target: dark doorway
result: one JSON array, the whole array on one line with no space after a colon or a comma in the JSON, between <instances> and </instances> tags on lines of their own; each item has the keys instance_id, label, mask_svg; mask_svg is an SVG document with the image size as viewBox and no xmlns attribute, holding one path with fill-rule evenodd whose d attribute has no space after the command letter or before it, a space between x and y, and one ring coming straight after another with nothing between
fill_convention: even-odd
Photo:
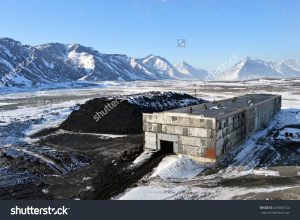
<instances>
[{"instance_id":1,"label":"dark doorway","mask_svg":"<svg viewBox=\"0 0 300 220\"><path fill-rule=\"evenodd\" d=\"M174 151L173 142L168 141L160 140L161 151L164 153L174 153Z\"/></svg>"}]
</instances>

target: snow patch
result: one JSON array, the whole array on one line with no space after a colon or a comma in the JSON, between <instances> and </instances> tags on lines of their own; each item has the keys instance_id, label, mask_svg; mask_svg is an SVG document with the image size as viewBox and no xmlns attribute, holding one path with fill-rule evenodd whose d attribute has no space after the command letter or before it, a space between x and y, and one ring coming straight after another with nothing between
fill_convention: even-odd
<instances>
[{"instance_id":1,"label":"snow patch","mask_svg":"<svg viewBox=\"0 0 300 220\"><path fill-rule=\"evenodd\" d=\"M87 70L93 70L95 67L95 63L94 56L91 55L86 53L76 53L75 51L71 51L68 56L68 58L72 60L75 65L77 65L77 67L85 68Z\"/></svg>"},{"instance_id":2,"label":"snow patch","mask_svg":"<svg viewBox=\"0 0 300 220\"><path fill-rule=\"evenodd\" d=\"M253 174L255 175L264 176L280 176L279 172L277 171L267 170L263 170L264 169L260 170L253 170Z\"/></svg>"},{"instance_id":3,"label":"snow patch","mask_svg":"<svg viewBox=\"0 0 300 220\"><path fill-rule=\"evenodd\" d=\"M195 161L190 158L186 156L178 155L171 155L173 156L168 156L164 158L162 162L160 163L151 177L155 177L158 176L162 179L181 179L192 178L196 176L201 173L204 169L204 166L202 165L197 164Z\"/></svg>"},{"instance_id":4,"label":"snow patch","mask_svg":"<svg viewBox=\"0 0 300 220\"><path fill-rule=\"evenodd\" d=\"M174 195L174 190L168 192L169 191L165 189L160 187L145 186L141 186L143 187L140 187L133 189L118 199L123 200L165 200ZM179 189L177 189L175 190L178 194L181 190Z\"/></svg>"},{"instance_id":5,"label":"snow patch","mask_svg":"<svg viewBox=\"0 0 300 220\"><path fill-rule=\"evenodd\" d=\"M251 194L262 193L269 193L277 191L290 189L294 187L267 187L253 188L235 187L231 188L227 187L216 187L211 188L193 187L186 186L182 185L184 186L179 186L167 188L162 186L158 187L152 186L141 186L133 189L129 191L122 196L117 199L122 200L179 200L183 199L192 200L230 200L236 197L244 196L249 195L247 199L251 199Z\"/></svg>"},{"instance_id":6,"label":"snow patch","mask_svg":"<svg viewBox=\"0 0 300 220\"><path fill-rule=\"evenodd\" d=\"M153 154L154 153L157 151L153 151L145 150L140 156L136 158L133 162L134 165L139 164L146 161L150 159Z\"/></svg>"},{"instance_id":7,"label":"snow patch","mask_svg":"<svg viewBox=\"0 0 300 220\"><path fill-rule=\"evenodd\" d=\"M55 66L54 63L49 63L43 59L42 60L43 62L45 66L46 66L51 69L54 69Z\"/></svg>"}]
</instances>

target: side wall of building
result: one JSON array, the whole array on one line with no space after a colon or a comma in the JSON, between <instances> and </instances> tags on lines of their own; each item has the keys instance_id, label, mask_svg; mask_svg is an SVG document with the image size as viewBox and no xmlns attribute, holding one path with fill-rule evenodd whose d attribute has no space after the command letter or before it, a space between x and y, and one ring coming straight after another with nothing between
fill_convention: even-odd
<instances>
[{"instance_id":1,"label":"side wall of building","mask_svg":"<svg viewBox=\"0 0 300 220\"><path fill-rule=\"evenodd\" d=\"M216 147L217 157L219 158L228 151L232 149L240 144L253 135L254 133L267 127L270 122L276 114L280 111L281 107L281 98L282 97L278 96L259 103L253 105L238 112L227 115L217 119L217 136L216 138L217 142Z\"/></svg>"},{"instance_id":2,"label":"side wall of building","mask_svg":"<svg viewBox=\"0 0 300 220\"><path fill-rule=\"evenodd\" d=\"M143 114L143 120L145 136L145 148L161 150L160 141L169 141L173 142L174 146L174 153L184 154L201 158L206 158L209 160L216 160L216 151L215 153L216 145L216 123L215 119L206 119L198 117L181 116L174 114L155 113L155 114Z\"/></svg>"},{"instance_id":3,"label":"side wall of building","mask_svg":"<svg viewBox=\"0 0 300 220\"><path fill-rule=\"evenodd\" d=\"M266 128L272 119L281 109L281 96L277 96L277 97L272 98L263 102L256 104L252 107L247 108L245 111L245 115L246 123L245 130L246 138L248 138L256 132L262 129Z\"/></svg>"},{"instance_id":4,"label":"side wall of building","mask_svg":"<svg viewBox=\"0 0 300 220\"><path fill-rule=\"evenodd\" d=\"M244 111L239 111L223 117L217 119L217 136L216 138L217 142L217 146L216 150L218 158L245 140L245 116Z\"/></svg>"}]
</instances>

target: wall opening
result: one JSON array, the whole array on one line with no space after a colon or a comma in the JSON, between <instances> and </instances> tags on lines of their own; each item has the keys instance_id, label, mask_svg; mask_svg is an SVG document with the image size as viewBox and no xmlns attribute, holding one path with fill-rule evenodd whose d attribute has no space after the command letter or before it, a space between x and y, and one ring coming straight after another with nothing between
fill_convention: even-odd
<instances>
[{"instance_id":1,"label":"wall opening","mask_svg":"<svg viewBox=\"0 0 300 220\"><path fill-rule=\"evenodd\" d=\"M170 141L168 141L160 140L160 148L163 153L174 153L174 143Z\"/></svg>"}]
</instances>

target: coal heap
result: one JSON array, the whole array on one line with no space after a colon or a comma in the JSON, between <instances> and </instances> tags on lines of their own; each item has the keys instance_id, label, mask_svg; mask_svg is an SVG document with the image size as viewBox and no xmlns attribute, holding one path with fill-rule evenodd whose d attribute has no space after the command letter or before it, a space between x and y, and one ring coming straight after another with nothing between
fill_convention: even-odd
<instances>
[{"instance_id":1,"label":"coal heap","mask_svg":"<svg viewBox=\"0 0 300 220\"><path fill-rule=\"evenodd\" d=\"M188 106L200 104L207 101L183 93L165 92L150 92L139 94L106 98L97 98L89 101L81 105L79 109L72 112L70 116L60 125L60 129L76 132L89 133L112 134L139 134L143 132L142 119L142 113L147 113L160 112Z\"/></svg>"}]
</instances>

